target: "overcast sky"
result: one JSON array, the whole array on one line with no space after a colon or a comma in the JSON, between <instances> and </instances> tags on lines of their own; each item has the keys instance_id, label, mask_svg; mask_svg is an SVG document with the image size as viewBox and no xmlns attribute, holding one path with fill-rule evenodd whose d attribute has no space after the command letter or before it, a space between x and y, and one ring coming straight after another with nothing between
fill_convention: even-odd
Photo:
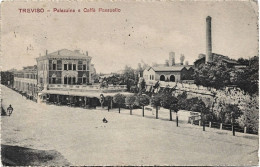
<instances>
[{"instance_id":1,"label":"overcast sky","mask_svg":"<svg viewBox=\"0 0 260 167\"><path fill-rule=\"evenodd\" d=\"M24 66L37 64L35 58L44 54L46 49L50 53L60 49L66 48L72 50L79 49L84 52L88 51L93 63L98 73L103 72L107 73L117 71L123 69L125 65L129 65L135 68L141 60L149 64L153 62L160 63L164 63L169 56L169 52L175 52L176 62L179 62L180 53L183 53L191 65L195 61L200 53L206 53L206 18L208 15L212 17L212 30L213 52L225 55L231 58L237 58L241 57L248 58L258 54L257 4L253 2L240 2L236 1L216 2L180 2L176 1L172 2L167 1L163 2L136 2L54 2L50 3L42 2L2 2L2 27L1 36L2 58L2 69L5 70L13 68L20 69ZM117 8L121 9L121 13L84 13L83 11L74 13L61 13L45 12L49 9L57 8L68 9L66 8L75 9L92 8ZM45 8L44 14L26 13L19 13L19 8Z\"/></svg>"}]
</instances>

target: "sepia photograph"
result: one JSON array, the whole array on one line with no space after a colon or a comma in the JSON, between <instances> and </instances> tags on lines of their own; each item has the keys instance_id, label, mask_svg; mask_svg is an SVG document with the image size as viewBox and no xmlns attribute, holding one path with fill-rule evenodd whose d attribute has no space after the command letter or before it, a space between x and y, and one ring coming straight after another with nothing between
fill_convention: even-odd
<instances>
[{"instance_id":1,"label":"sepia photograph","mask_svg":"<svg viewBox=\"0 0 260 167\"><path fill-rule=\"evenodd\" d=\"M126 0L1 0L0 56L1 82L0 86L1 108L1 166L8 166L258 166L259 132L259 22L258 1L254 0L221 0L211 1L165 0L159 1L144 0L140 1Z\"/></svg>"}]
</instances>

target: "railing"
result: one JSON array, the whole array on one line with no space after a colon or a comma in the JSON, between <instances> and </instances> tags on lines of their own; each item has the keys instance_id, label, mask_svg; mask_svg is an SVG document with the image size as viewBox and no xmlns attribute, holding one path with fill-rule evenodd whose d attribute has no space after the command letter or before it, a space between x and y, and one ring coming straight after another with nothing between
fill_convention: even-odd
<instances>
[{"instance_id":1,"label":"railing","mask_svg":"<svg viewBox=\"0 0 260 167\"><path fill-rule=\"evenodd\" d=\"M87 90L85 91L90 90L98 90L105 91L114 90L123 91L127 89L126 85L110 85L107 87L100 87L100 85L73 85L57 84L49 84L48 87L50 89L66 90L70 89L77 90L84 90L82 91Z\"/></svg>"},{"instance_id":2,"label":"railing","mask_svg":"<svg viewBox=\"0 0 260 167\"><path fill-rule=\"evenodd\" d=\"M232 131L232 124L228 124L216 122L205 121L205 127L213 128L217 129L224 130ZM239 126L238 123L234 123L234 127L236 132L245 133L254 134L258 134L257 132L253 132L251 129L247 129L245 126L244 128ZM190 124L194 125L203 126L202 121L201 123L201 119L194 120L190 118L189 121Z\"/></svg>"},{"instance_id":3,"label":"railing","mask_svg":"<svg viewBox=\"0 0 260 167\"><path fill-rule=\"evenodd\" d=\"M202 86L198 86L195 84L180 83L172 82L159 81L160 86L160 87L164 87L169 86L171 88L176 86L177 85L176 89L183 91L185 91L197 93L202 94L213 95L212 91L213 92L217 90L214 90L216 89L204 87ZM148 83L146 84L151 85L155 85L158 81L150 81L152 80L146 82Z\"/></svg>"}]
</instances>

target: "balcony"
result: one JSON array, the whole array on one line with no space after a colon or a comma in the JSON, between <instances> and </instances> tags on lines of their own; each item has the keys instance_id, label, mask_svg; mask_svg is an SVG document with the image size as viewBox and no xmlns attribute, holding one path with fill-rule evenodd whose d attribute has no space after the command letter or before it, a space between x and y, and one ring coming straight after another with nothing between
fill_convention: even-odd
<instances>
[{"instance_id":1,"label":"balcony","mask_svg":"<svg viewBox=\"0 0 260 167\"><path fill-rule=\"evenodd\" d=\"M86 92L93 91L102 93L117 92L123 92L127 90L127 89L126 85L110 85L107 87L101 88L100 85L74 85L56 84L49 84L48 87L49 90L56 90L71 91L75 91Z\"/></svg>"}]
</instances>

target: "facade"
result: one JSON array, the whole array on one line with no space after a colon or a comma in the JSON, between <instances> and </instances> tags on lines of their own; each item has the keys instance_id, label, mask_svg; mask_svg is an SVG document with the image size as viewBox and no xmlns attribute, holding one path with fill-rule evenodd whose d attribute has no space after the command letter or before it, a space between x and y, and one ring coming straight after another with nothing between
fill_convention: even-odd
<instances>
[{"instance_id":1,"label":"facade","mask_svg":"<svg viewBox=\"0 0 260 167\"><path fill-rule=\"evenodd\" d=\"M150 67L144 70L143 77L145 80L146 81L161 81L176 82L180 82L184 80L191 80L193 79L192 76L194 74L194 70L192 66L166 66L162 67Z\"/></svg>"},{"instance_id":2,"label":"facade","mask_svg":"<svg viewBox=\"0 0 260 167\"><path fill-rule=\"evenodd\" d=\"M37 99L37 67L36 65L34 66L28 66L23 68L23 70L18 71L14 72L14 79L13 88L19 92L27 96L28 96L28 98L35 100Z\"/></svg>"},{"instance_id":3,"label":"facade","mask_svg":"<svg viewBox=\"0 0 260 167\"><path fill-rule=\"evenodd\" d=\"M48 85L53 84L77 85L81 85L88 84L92 83L91 76L92 72L93 74L94 69L93 65L91 63L91 57L89 56L87 51L86 54L80 53L80 51L78 50L72 51L65 49L63 49L49 54L48 55L47 50L45 56L38 57L36 60L37 60L38 81L38 85L42 88L41 89L48 87Z\"/></svg>"}]
</instances>

